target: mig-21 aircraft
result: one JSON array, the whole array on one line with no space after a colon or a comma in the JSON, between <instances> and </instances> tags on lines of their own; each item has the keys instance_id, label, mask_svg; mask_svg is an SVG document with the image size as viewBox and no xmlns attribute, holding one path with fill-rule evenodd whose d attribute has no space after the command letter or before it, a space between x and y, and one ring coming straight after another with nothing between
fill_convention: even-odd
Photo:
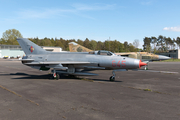
<instances>
[{"instance_id":1,"label":"mig-21 aircraft","mask_svg":"<svg viewBox=\"0 0 180 120\"><path fill-rule=\"evenodd\" d=\"M148 64L149 62L153 61L157 61L171 59L171 58L166 56L153 54L154 53L142 52L123 52L119 53L114 53L117 55L123 57L127 57L136 59L140 59L143 62ZM91 52L95 52L95 54L97 53L98 55L98 51L94 51L89 49L74 42L70 42L69 44L69 48L70 52L81 52L85 53L86 51L86 53ZM146 65L145 68L146 71L148 69L148 65Z\"/></svg>"},{"instance_id":2,"label":"mig-21 aircraft","mask_svg":"<svg viewBox=\"0 0 180 120\"><path fill-rule=\"evenodd\" d=\"M23 64L43 71L44 70L49 70L50 68L54 69L52 70L53 76L54 78L59 79L61 74L76 75L97 75L95 74L82 71L83 70L93 69L94 70L113 70L113 76L110 77L110 81L114 81L115 79L115 71L125 71L129 69L135 69L135 70L144 66L148 64L141 62L142 61L137 59L131 58L118 56L111 52L108 52L109 55L106 56L98 55L92 53L86 54L88 53L68 52L53 52L47 51L43 49L39 46L27 39L23 38L17 38L17 40L26 55L21 60Z\"/></svg>"}]
</instances>

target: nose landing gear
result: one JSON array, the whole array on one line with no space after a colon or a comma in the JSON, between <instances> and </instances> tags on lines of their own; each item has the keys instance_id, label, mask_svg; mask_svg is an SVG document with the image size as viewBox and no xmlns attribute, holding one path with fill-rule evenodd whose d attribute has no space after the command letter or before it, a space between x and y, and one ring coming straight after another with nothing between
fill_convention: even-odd
<instances>
[{"instance_id":1,"label":"nose landing gear","mask_svg":"<svg viewBox=\"0 0 180 120\"><path fill-rule=\"evenodd\" d=\"M148 66L146 65L144 69L147 70L148 70Z\"/></svg>"},{"instance_id":2,"label":"nose landing gear","mask_svg":"<svg viewBox=\"0 0 180 120\"><path fill-rule=\"evenodd\" d=\"M146 64L144 69L147 70L148 70L148 62L147 65Z\"/></svg>"}]
</instances>

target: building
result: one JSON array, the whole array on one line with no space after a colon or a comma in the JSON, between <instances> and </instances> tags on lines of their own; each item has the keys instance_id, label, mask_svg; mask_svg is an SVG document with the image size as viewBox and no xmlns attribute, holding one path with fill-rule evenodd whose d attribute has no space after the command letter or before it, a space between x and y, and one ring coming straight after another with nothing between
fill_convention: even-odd
<instances>
[{"instance_id":1,"label":"building","mask_svg":"<svg viewBox=\"0 0 180 120\"><path fill-rule=\"evenodd\" d=\"M9 58L12 57L14 58L21 57L25 56L25 54L20 45L0 45L0 58L7 57ZM48 51L57 52L62 52L62 48L60 47L50 47L42 46L42 48Z\"/></svg>"},{"instance_id":2,"label":"building","mask_svg":"<svg viewBox=\"0 0 180 120\"><path fill-rule=\"evenodd\" d=\"M169 50L169 52L158 53L158 55L162 55L170 57L176 59L180 59L180 49L176 49L178 50Z\"/></svg>"},{"instance_id":3,"label":"building","mask_svg":"<svg viewBox=\"0 0 180 120\"><path fill-rule=\"evenodd\" d=\"M12 57L16 58L21 56L21 57L24 55L24 51L22 49L19 45L0 45L0 58L6 57L10 57L8 58Z\"/></svg>"},{"instance_id":4,"label":"building","mask_svg":"<svg viewBox=\"0 0 180 120\"><path fill-rule=\"evenodd\" d=\"M53 47L41 46L41 47L47 51L58 52L62 52L62 48L60 47Z\"/></svg>"}]
</instances>

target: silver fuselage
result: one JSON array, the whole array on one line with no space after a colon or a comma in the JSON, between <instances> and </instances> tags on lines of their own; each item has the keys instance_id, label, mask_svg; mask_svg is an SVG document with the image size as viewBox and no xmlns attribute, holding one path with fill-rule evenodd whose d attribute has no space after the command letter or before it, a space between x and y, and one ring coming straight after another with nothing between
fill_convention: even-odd
<instances>
[{"instance_id":1,"label":"silver fuselage","mask_svg":"<svg viewBox=\"0 0 180 120\"><path fill-rule=\"evenodd\" d=\"M32 67L35 66L43 66L48 67L51 65L47 64L41 64L37 65L37 63L42 62L56 62L61 61L67 62L65 61L72 62L89 62L89 64L74 64L73 67L78 69L82 69L91 66L99 67L103 67L106 69L134 69L139 68L139 61L140 60L131 58L116 56L108 56L98 55L88 54L70 53L72 52L60 53L59 52L57 53L50 52L47 54L34 54L29 55L22 59L34 59L34 61L30 61L22 62L25 64ZM62 66L64 67L68 67L68 64L66 64ZM31 63L32 64L27 64L27 63Z\"/></svg>"}]
</instances>

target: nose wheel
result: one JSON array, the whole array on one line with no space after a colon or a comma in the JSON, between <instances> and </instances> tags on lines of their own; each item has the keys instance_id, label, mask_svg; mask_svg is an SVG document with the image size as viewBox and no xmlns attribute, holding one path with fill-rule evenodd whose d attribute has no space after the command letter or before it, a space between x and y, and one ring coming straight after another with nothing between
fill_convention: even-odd
<instances>
[{"instance_id":1,"label":"nose wheel","mask_svg":"<svg viewBox=\"0 0 180 120\"><path fill-rule=\"evenodd\" d=\"M109 81L115 81L115 71L112 71L113 77L112 75L109 79L111 80Z\"/></svg>"},{"instance_id":2,"label":"nose wheel","mask_svg":"<svg viewBox=\"0 0 180 120\"><path fill-rule=\"evenodd\" d=\"M113 76L112 75L109 79L111 80L109 81L115 81L115 77Z\"/></svg>"}]
</instances>

